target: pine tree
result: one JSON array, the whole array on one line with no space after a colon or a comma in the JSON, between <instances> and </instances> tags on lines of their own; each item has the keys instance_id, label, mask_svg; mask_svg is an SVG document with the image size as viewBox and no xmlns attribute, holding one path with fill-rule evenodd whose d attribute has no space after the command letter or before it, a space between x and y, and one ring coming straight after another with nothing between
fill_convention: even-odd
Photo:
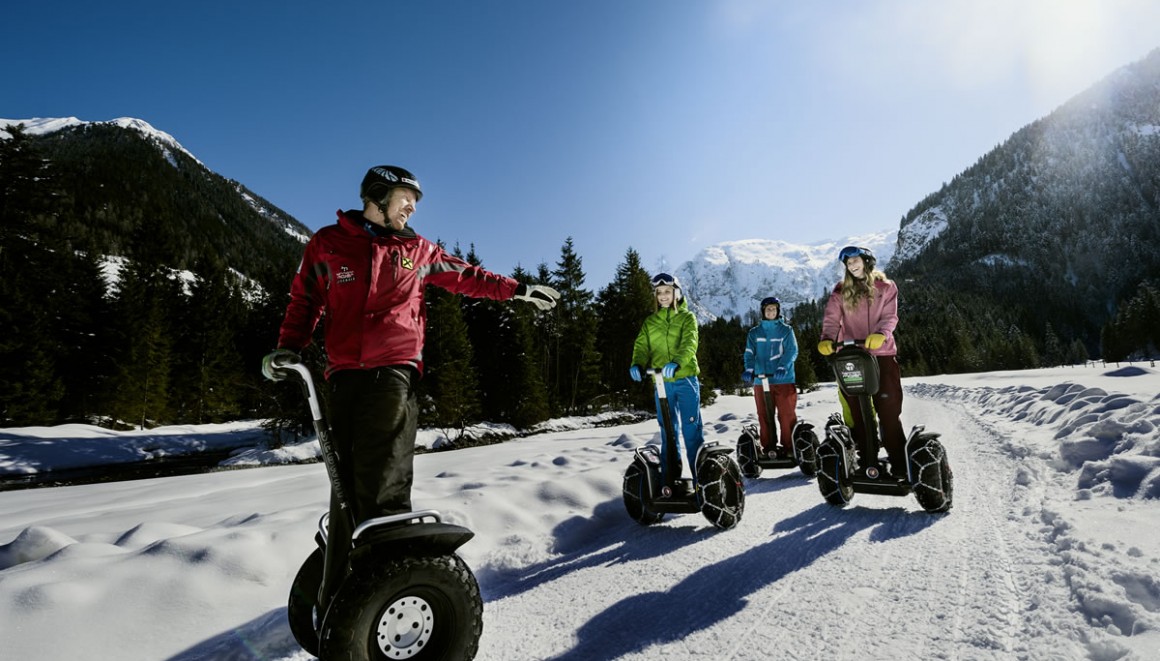
<instances>
[{"instance_id":1,"label":"pine tree","mask_svg":"<svg viewBox=\"0 0 1160 661\"><path fill-rule=\"evenodd\" d=\"M597 296L596 308L598 312L597 341L602 357L602 379L611 394L610 404L615 407L631 406L635 408L647 408L651 406L651 397L641 388L633 387L628 371L632 361L633 346L645 318L655 310L656 306L648 272L642 267L639 254L630 247L626 252L624 261L617 267L615 277Z\"/></svg>"},{"instance_id":2,"label":"pine tree","mask_svg":"<svg viewBox=\"0 0 1160 661\"><path fill-rule=\"evenodd\" d=\"M174 370L170 397L175 403L174 417L176 421L197 424L230 420L240 416L240 394L244 380L241 357L235 342L235 330L242 325L242 301L235 285L230 281L231 277L215 260L202 260L197 269L190 295L184 301L174 354Z\"/></svg>"},{"instance_id":3,"label":"pine tree","mask_svg":"<svg viewBox=\"0 0 1160 661\"><path fill-rule=\"evenodd\" d=\"M509 306L505 324L509 330L510 354L509 376L511 380L504 389L511 392L518 400L511 421L517 428L526 429L551 417L548 393L545 385L541 360L545 348L536 340L539 336L539 326L547 320L554 318L551 312L542 312L529 305ZM532 279L522 269L518 268L512 274L513 278L521 282L528 282Z\"/></svg>"},{"instance_id":4,"label":"pine tree","mask_svg":"<svg viewBox=\"0 0 1160 661\"><path fill-rule=\"evenodd\" d=\"M444 430L449 440L456 441L468 425L479 420L480 406L478 379L475 372L473 351L459 296L435 287L427 287L427 330L424 351L425 377L422 382L421 421Z\"/></svg>"},{"instance_id":5,"label":"pine tree","mask_svg":"<svg viewBox=\"0 0 1160 661\"><path fill-rule=\"evenodd\" d=\"M1047 322L1044 335L1044 349L1043 356L1047 367L1054 367L1065 364L1066 358L1063 344L1061 340L1054 330L1051 323Z\"/></svg>"},{"instance_id":6,"label":"pine tree","mask_svg":"<svg viewBox=\"0 0 1160 661\"><path fill-rule=\"evenodd\" d=\"M57 344L53 322L56 301L44 295L59 288L65 276L62 270L67 261L67 253L57 252L42 226L54 211L51 196L53 174L42 155L28 139L20 126L9 128L12 138L0 141L0 324L4 329L0 342L0 403L0 423L12 425L45 425L56 423L64 387L57 370Z\"/></svg>"},{"instance_id":7,"label":"pine tree","mask_svg":"<svg viewBox=\"0 0 1160 661\"><path fill-rule=\"evenodd\" d=\"M818 362L815 358L820 356L815 349L820 339L822 315L823 310L815 300L797 305L790 314L786 315L788 323L792 325L799 350L795 365L796 384L800 393L815 390L819 381L817 368Z\"/></svg>"},{"instance_id":8,"label":"pine tree","mask_svg":"<svg viewBox=\"0 0 1160 661\"><path fill-rule=\"evenodd\" d=\"M464 315L475 358L483 416L487 421L508 423L520 428L526 428L547 418L546 394L532 359L536 353L532 349L532 324L536 311L530 306L493 301L488 299L465 299L463 301ZM472 245L465 260L474 265L484 266ZM520 273L515 278L524 281L527 275Z\"/></svg>"},{"instance_id":9,"label":"pine tree","mask_svg":"<svg viewBox=\"0 0 1160 661\"><path fill-rule=\"evenodd\" d=\"M119 277L119 291L114 304L117 326L116 369L110 394L110 411L116 418L143 428L148 428L169 420L171 415L169 392L174 357L173 352L174 333L171 324L182 304L180 286L169 269L159 264L131 260L121 271Z\"/></svg>"},{"instance_id":10,"label":"pine tree","mask_svg":"<svg viewBox=\"0 0 1160 661\"><path fill-rule=\"evenodd\" d=\"M568 236L561 251L561 256L552 275L552 283L561 295L555 315L559 321L559 331L556 337L555 371L552 386L561 414L585 413L605 389L601 381L600 354L596 347L597 320L593 307L593 294L584 287L585 275L582 266L582 259L574 251L572 238Z\"/></svg>"},{"instance_id":11,"label":"pine tree","mask_svg":"<svg viewBox=\"0 0 1160 661\"><path fill-rule=\"evenodd\" d=\"M54 315L54 336L57 344L56 367L64 389L60 407L60 421L92 421L100 416L99 404L106 389L112 366L109 345L109 302L101 264L92 250L67 252L71 258L62 267L61 277L63 281L58 290L51 298Z\"/></svg>"},{"instance_id":12,"label":"pine tree","mask_svg":"<svg viewBox=\"0 0 1160 661\"><path fill-rule=\"evenodd\" d=\"M1101 332L1101 350L1104 360L1117 361L1126 359L1134 355L1145 356L1154 356L1160 347L1160 287L1151 282L1145 282L1135 289L1131 298L1121 303L1114 317L1105 324Z\"/></svg>"},{"instance_id":13,"label":"pine tree","mask_svg":"<svg viewBox=\"0 0 1160 661\"><path fill-rule=\"evenodd\" d=\"M825 300L812 300L798 304L788 316L793 326L799 349L798 359L795 363L795 373L799 391L814 390L819 379L832 380L832 372L829 365L816 349L821 337L821 328L825 304Z\"/></svg>"}]
</instances>

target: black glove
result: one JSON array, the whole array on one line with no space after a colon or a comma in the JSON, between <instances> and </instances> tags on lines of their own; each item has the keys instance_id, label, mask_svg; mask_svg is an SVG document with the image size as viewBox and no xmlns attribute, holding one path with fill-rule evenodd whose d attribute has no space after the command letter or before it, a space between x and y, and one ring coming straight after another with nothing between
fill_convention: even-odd
<instances>
[{"instance_id":1,"label":"black glove","mask_svg":"<svg viewBox=\"0 0 1160 661\"><path fill-rule=\"evenodd\" d=\"M521 283L519 284L513 297L515 299L529 302L536 306L539 310L547 310L553 308L556 304L560 296L559 292L549 286L543 285L529 285Z\"/></svg>"}]
</instances>

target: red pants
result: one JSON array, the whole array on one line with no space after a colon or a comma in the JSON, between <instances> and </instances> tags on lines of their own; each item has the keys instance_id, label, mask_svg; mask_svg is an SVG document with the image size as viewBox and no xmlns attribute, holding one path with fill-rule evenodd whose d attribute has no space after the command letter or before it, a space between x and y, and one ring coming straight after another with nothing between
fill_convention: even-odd
<instances>
[{"instance_id":1,"label":"red pants","mask_svg":"<svg viewBox=\"0 0 1160 661\"><path fill-rule=\"evenodd\" d=\"M878 419L881 448L885 450L893 466L906 466L905 447L906 436L900 419L903 397L899 365L895 356L878 357L879 378L879 390L872 398L873 406ZM861 408L857 397L844 397L849 407L854 425L852 431L855 442L860 446L865 433L862 423Z\"/></svg>"},{"instance_id":2,"label":"red pants","mask_svg":"<svg viewBox=\"0 0 1160 661\"><path fill-rule=\"evenodd\" d=\"M797 421L796 413L797 397L796 385L792 384L772 384L770 388L774 409L780 429L780 444L784 450L792 451L792 433ZM758 415L762 449L768 451L774 448L775 442L773 438L774 424L766 407L763 388L761 385L754 385L754 394Z\"/></svg>"}]
</instances>

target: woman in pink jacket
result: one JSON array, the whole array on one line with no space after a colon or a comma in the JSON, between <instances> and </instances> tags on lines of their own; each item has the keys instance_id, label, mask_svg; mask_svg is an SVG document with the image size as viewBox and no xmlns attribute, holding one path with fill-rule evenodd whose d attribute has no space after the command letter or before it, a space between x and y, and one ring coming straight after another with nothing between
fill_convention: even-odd
<instances>
[{"instance_id":1,"label":"woman in pink jacket","mask_svg":"<svg viewBox=\"0 0 1160 661\"><path fill-rule=\"evenodd\" d=\"M905 434L900 419L903 396L894 333L898 320L897 303L897 286L881 271L875 269L876 261L872 251L865 247L847 246L840 251L839 259L844 265L844 277L834 288L826 305L818 351L825 356L834 353L834 341L863 340L866 349L877 358L880 375L880 389L872 398L879 422L882 445L887 453L892 471L900 466L905 476ZM854 398L847 400L839 394L854 423L853 434L860 448L865 432L861 427L861 414L858 400Z\"/></svg>"}]
</instances>

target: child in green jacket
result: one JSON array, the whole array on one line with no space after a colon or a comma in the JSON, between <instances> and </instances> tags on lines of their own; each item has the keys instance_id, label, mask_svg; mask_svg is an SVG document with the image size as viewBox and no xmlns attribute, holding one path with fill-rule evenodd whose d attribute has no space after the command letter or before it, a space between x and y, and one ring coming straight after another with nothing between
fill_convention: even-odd
<instances>
[{"instance_id":1,"label":"child in green jacket","mask_svg":"<svg viewBox=\"0 0 1160 661\"><path fill-rule=\"evenodd\" d=\"M695 316L689 310L677 277L661 272L652 278L658 309L645 320L635 341L630 376L635 381L641 381L646 370L661 367L670 415L677 433L684 438L686 459L695 480L697 454L704 442L700 405L699 367L697 362L698 328ZM661 465L666 466L666 430L661 422L662 443ZM662 480L667 484L680 477L662 474ZM660 399L654 394L659 423L661 419Z\"/></svg>"}]
</instances>

